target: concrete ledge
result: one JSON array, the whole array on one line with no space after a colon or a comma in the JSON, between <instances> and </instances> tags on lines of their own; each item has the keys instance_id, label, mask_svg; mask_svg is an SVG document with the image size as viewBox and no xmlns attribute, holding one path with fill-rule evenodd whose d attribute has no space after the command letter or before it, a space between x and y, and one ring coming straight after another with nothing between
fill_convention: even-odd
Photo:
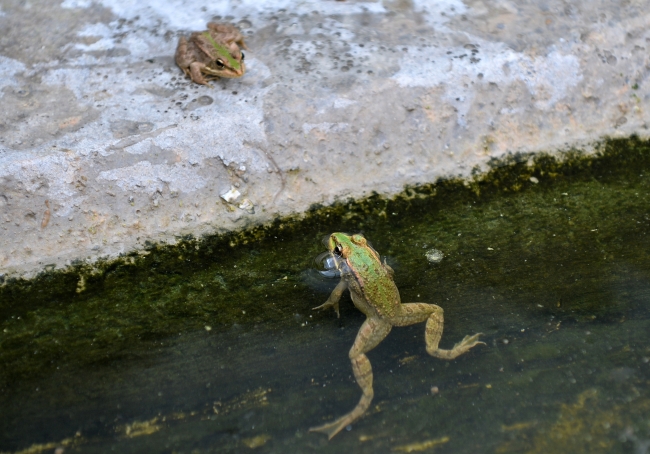
<instances>
[{"instance_id":1,"label":"concrete ledge","mask_svg":"<svg viewBox=\"0 0 650 454\"><path fill-rule=\"evenodd\" d=\"M566 2L404 1L244 1L203 3L108 0L66 0L59 4L44 1L7 2L0 12L0 275L26 276L78 260L94 260L138 249L145 241L174 242L179 235L219 233L238 229L348 197L361 197L373 191L389 196L405 186L484 171L491 159L518 152L561 152L571 147L590 149L589 144L604 137L648 136L650 13L637 2L577 1L568 6ZM191 84L172 60L178 37L203 27L211 18L237 24L248 38L247 73L242 79L217 81L212 88Z\"/></svg>"}]
</instances>

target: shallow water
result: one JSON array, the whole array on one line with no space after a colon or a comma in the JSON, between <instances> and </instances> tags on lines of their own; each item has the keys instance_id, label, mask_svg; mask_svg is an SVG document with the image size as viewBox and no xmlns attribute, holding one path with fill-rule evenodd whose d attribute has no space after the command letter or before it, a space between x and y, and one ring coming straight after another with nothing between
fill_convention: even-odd
<instances>
[{"instance_id":1,"label":"shallow water","mask_svg":"<svg viewBox=\"0 0 650 454\"><path fill-rule=\"evenodd\" d=\"M178 248L155 248L132 264L114 265L80 284L73 275L52 277L51 289L45 284L4 292L0 312L0 452L51 452L60 445L68 452L346 452L414 452L461 453L488 452L648 452L650 432L650 146L633 141L615 143L605 157L564 167L547 163L532 171L522 163L486 183L456 190L430 189L436 196L405 198L390 202L371 198L372 211L351 206L289 228L279 227L268 238L232 247L209 242L187 243ZM449 348L467 334L482 332L486 343L451 362L428 357L424 347L424 324L396 329L368 356L373 366L375 397L369 413L331 441L307 429L348 412L361 396L346 355L364 319L345 294L339 320L332 311L314 312L310 309L323 303L337 280L319 277L312 260L323 250L321 238L332 231L363 232L394 269L403 302L434 302L446 310L442 348ZM445 254L440 263L429 263L425 253L434 247Z\"/></svg>"}]
</instances>

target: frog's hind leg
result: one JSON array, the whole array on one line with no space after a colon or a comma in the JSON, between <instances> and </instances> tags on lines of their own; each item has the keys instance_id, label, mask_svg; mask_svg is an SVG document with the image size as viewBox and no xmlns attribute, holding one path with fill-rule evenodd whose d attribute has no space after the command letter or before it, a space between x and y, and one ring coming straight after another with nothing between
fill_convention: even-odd
<instances>
[{"instance_id":1,"label":"frog's hind leg","mask_svg":"<svg viewBox=\"0 0 650 454\"><path fill-rule=\"evenodd\" d=\"M426 350L430 355L438 358L451 360L466 352L477 344L486 344L478 340L481 333L466 336L450 350L441 349L438 345L442 336L444 322L443 309L437 305L422 303L406 303L399 306L399 310L397 314L389 320L395 326L406 326L426 320L425 336Z\"/></svg>"},{"instance_id":2,"label":"frog's hind leg","mask_svg":"<svg viewBox=\"0 0 650 454\"><path fill-rule=\"evenodd\" d=\"M385 338L392 328L391 324L376 318L368 318L363 324L349 353L355 378L362 391L361 399L353 410L332 422L317 427L309 428L310 432L320 432L326 434L330 440L344 428L355 421L365 413L369 407L374 396L373 386L373 377L371 365L365 353L371 350Z\"/></svg>"}]
</instances>

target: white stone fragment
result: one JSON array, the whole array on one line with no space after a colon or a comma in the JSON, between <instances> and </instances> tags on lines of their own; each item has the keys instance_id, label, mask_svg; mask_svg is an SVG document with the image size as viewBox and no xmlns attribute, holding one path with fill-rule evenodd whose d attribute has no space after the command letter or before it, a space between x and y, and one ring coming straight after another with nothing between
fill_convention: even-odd
<instances>
[{"instance_id":1,"label":"white stone fragment","mask_svg":"<svg viewBox=\"0 0 650 454\"><path fill-rule=\"evenodd\" d=\"M246 211L251 214L254 214L254 205L251 201L251 200L246 198L238 205L240 209Z\"/></svg>"},{"instance_id":2,"label":"white stone fragment","mask_svg":"<svg viewBox=\"0 0 650 454\"><path fill-rule=\"evenodd\" d=\"M221 198L226 201L226 202L231 203L235 201L240 197L241 193L233 186L231 186L230 190L225 193L220 195Z\"/></svg>"}]
</instances>

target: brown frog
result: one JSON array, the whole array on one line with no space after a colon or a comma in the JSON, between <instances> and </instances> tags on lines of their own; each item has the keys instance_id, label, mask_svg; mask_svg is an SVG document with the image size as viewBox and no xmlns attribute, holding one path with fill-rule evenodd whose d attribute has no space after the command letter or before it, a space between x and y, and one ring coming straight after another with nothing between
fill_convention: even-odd
<instances>
[{"instance_id":1,"label":"brown frog","mask_svg":"<svg viewBox=\"0 0 650 454\"><path fill-rule=\"evenodd\" d=\"M361 234L350 235L343 233L332 233L327 241L329 252L336 267L341 272L341 280L325 303L313 310L332 308L339 314L339 301L344 291L348 288L354 305L367 316L349 353L355 380L362 390L362 398L353 410L333 421L310 429L312 431L324 433L331 439L340 431L363 415L369 407L374 395L372 369L366 353L378 345L388 334L394 326L405 326L426 321L425 336L426 350L430 355L440 359L451 360L484 342L478 341L480 333L466 336L450 350L438 348L443 330L443 309L437 305L422 303L401 303L398 290L393 280L393 270L385 261L381 261L379 255Z\"/></svg>"},{"instance_id":2,"label":"brown frog","mask_svg":"<svg viewBox=\"0 0 650 454\"><path fill-rule=\"evenodd\" d=\"M179 67L197 84L209 85L206 79L227 78L235 78L242 77L245 73L244 55L241 51L242 48L248 50L244 42L244 37L237 28L229 24L220 24L212 22L207 24L208 30L201 32L195 32L187 39L181 36L176 50L175 59Z\"/></svg>"}]
</instances>

